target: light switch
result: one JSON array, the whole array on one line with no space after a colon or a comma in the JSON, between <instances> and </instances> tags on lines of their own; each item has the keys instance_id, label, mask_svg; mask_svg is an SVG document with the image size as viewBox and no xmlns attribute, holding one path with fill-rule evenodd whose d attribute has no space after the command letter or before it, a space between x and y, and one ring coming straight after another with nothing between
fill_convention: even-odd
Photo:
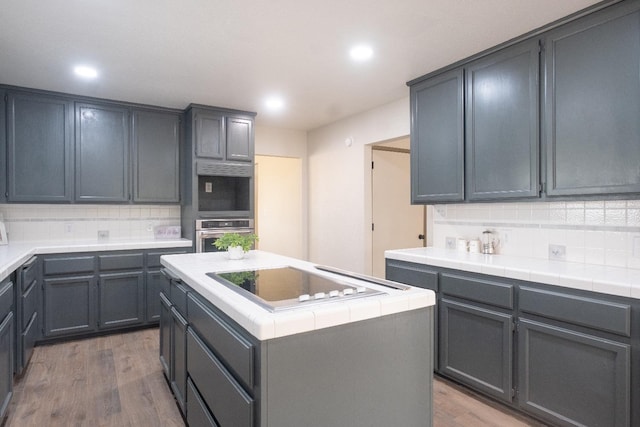
<instances>
[{"instance_id":1,"label":"light switch","mask_svg":"<svg viewBox=\"0 0 640 427\"><path fill-rule=\"evenodd\" d=\"M212 191L212 182L205 182L205 192L207 193L211 193Z\"/></svg>"}]
</instances>

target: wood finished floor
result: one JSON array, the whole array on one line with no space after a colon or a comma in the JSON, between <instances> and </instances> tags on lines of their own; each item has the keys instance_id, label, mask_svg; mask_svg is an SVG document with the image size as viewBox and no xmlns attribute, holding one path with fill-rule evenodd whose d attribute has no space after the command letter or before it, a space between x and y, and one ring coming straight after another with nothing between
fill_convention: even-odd
<instances>
[{"instance_id":1,"label":"wood finished floor","mask_svg":"<svg viewBox=\"0 0 640 427\"><path fill-rule=\"evenodd\" d=\"M130 427L185 426L163 376L158 357L158 328L152 328L139 331L36 347L26 374L14 384L14 395L10 405L5 427L72 427L117 427ZM544 425L506 408L447 381L436 379L434 383L434 427L539 427Z\"/></svg>"}]
</instances>

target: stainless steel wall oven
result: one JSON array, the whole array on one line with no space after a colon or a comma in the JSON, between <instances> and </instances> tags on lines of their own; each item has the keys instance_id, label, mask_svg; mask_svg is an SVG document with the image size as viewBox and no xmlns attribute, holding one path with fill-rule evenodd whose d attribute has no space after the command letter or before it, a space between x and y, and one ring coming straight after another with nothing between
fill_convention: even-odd
<instances>
[{"instance_id":1,"label":"stainless steel wall oven","mask_svg":"<svg viewBox=\"0 0 640 427\"><path fill-rule=\"evenodd\" d=\"M195 225L195 248L196 252L218 252L219 250L214 246L214 242L224 234L234 232L241 234L249 234L254 232L254 219L198 219Z\"/></svg>"}]
</instances>

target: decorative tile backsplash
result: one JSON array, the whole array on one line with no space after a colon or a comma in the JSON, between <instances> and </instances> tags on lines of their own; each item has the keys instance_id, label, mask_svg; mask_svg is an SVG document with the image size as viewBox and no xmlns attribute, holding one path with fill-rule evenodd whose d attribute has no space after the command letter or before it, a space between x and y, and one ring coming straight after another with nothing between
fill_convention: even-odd
<instances>
[{"instance_id":1,"label":"decorative tile backsplash","mask_svg":"<svg viewBox=\"0 0 640 427\"><path fill-rule=\"evenodd\" d=\"M444 205L434 205L433 246L445 248L447 237L470 239L480 239L483 231L488 229L496 233L500 242L497 253L546 259L549 259L549 245L560 245L566 248L565 261L640 269L640 200L588 201L472 204Z\"/></svg>"},{"instance_id":2,"label":"decorative tile backsplash","mask_svg":"<svg viewBox=\"0 0 640 427\"><path fill-rule=\"evenodd\" d=\"M5 224L7 230L9 241L42 240L67 240L72 241L105 238L105 230L108 239L154 239L154 227L161 225L180 225L180 205L57 205L43 204L5 204L0 206L0 216Z\"/></svg>"}]
</instances>

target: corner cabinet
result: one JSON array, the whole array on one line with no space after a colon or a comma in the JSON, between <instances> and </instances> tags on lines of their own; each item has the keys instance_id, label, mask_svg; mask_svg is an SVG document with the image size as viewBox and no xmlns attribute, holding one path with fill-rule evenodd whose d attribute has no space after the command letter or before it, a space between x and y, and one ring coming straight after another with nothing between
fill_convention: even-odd
<instances>
[{"instance_id":1,"label":"corner cabinet","mask_svg":"<svg viewBox=\"0 0 640 427\"><path fill-rule=\"evenodd\" d=\"M133 202L176 203L180 201L179 180L179 170L181 127L181 116L175 113L141 110L133 110L132 115L133 189Z\"/></svg>"},{"instance_id":2,"label":"corner cabinet","mask_svg":"<svg viewBox=\"0 0 640 427\"><path fill-rule=\"evenodd\" d=\"M76 201L89 202L126 202L130 199L129 184L129 109L121 106L108 104L91 104L77 103L75 107L76 121L76 138L75 161L76 179L75 183L76 191L75 197Z\"/></svg>"},{"instance_id":3,"label":"corner cabinet","mask_svg":"<svg viewBox=\"0 0 640 427\"><path fill-rule=\"evenodd\" d=\"M640 14L637 3L631 2L609 11L605 11L552 31L544 38L545 54L545 138L547 154L547 194L551 196L638 193L640 189L640 171L638 167L640 156L640 79Z\"/></svg>"},{"instance_id":4,"label":"corner cabinet","mask_svg":"<svg viewBox=\"0 0 640 427\"><path fill-rule=\"evenodd\" d=\"M8 202L68 202L72 201L73 177L73 103L66 99L22 92L9 92L7 99L7 138Z\"/></svg>"},{"instance_id":5,"label":"corner cabinet","mask_svg":"<svg viewBox=\"0 0 640 427\"><path fill-rule=\"evenodd\" d=\"M412 86L410 91L411 113L411 185L412 203L455 202L464 200L463 168L464 164L464 100L463 95L464 85L462 69L457 69Z\"/></svg>"},{"instance_id":6,"label":"corner cabinet","mask_svg":"<svg viewBox=\"0 0 640 427\"><path fill-rule=\"evenodd\" d=\"M504 50L471 63L465 69L466 82L465 103L465 137L466 157L465 182L467 200L475 200L538 197L539 191L539 146L538 115L539 45L536 39Z\"/></svg>"}]
</instances>

